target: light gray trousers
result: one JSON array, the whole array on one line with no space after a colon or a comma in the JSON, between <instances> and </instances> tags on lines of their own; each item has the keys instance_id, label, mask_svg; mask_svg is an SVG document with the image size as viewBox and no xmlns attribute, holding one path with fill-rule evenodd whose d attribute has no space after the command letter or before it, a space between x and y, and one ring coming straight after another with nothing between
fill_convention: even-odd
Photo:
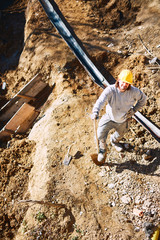
<instances>
[{"instance_id":1,"label":"light gray trousers","mask_svg":"<svg viewBox=\"0 0 160 240\"><path fill-rule=\"evenodd\" d=\"M111 129L115 129L116 130L111 136L111 140L116 143L120 141L129 128L130 126L130 122L132 121L126 121L122 123L117 123L111 120L110 119L108 115L109 114L104 114L106 115L103 115L99 122L97 132L97 134L99 142L99 147L103 149L107 148L106 147L106 141L108 134Z\"/></svg>"}]
</instances>

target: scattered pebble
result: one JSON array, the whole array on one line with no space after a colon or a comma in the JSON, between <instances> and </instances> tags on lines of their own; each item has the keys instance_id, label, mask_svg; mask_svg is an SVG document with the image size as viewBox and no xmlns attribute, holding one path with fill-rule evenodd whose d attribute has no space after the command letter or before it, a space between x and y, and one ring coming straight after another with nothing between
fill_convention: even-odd
<instances>
[{"instance_id":1,"label":"scattered pebble","mask_svg":"<svg viewBox=\"0 0 160 240\"><path fill-rule=\"evenodd\" d=\"M131 202L131 198L127 195L123 195L125 196L121 197L121 201L126 204L129 204Z\"/></svg>"},{"instance_id":2,"label":"scattered pebble","mask_svg":"<svg viewBox=\"0 0 160 240\"><path fill-rule=\"evenodd\" d=\"M113 47L114 45L115 44L111 43L106 47Z\"/></svg>"},{"instance_id":3,"label":"scattered pebble","mask_svg":"<svg viewBox=\"0 0 160 240\"><path fill-rule=\"evenodd\" d=\"M135 204L137 204L137 205L142 203L143 199L142 201L141 196L136 196L135 200Z\"/></svg>"},{"instance_id":4,"label":"scattered pebble","mask_svg":"<svg viewBox=\"0 0 160 240\"><path fill-rule=\"evenodd\" d=\"M130 148L130 145L127 143L125 143L124 146L127 150L128 149Z\"/></svg>"},{"instance_id":5,"label":"scattered pebble","mask_svg":"<svg viewBox=\"0 0 160 240\"><path fill-rule=\"evenodd\" d=\"M133 209L133 214L140 217L143 217L144 214L143 211L136 208Z\"/></svg>"},{"instance_id":6,"label":"scattered pebble","mask_svg":"<svg viewBox=\"0 0 160 240\"><path fill-rule=\"evenodd\" d=\"M158 58L156 57L152 58L154 59L149 60L150 65L151 64L155 64Z\"/></svg>"},{"instance_id":7,"label":"scattered pebble","mask_svg":"<svg viewBox=\"0 0 160 240\"><path fill-rule=\"evenodd\" d=\"M115 187L115 184L111 183L112 184L108 184L108 187L111 189Z\"/></svg>"}]
</instances>

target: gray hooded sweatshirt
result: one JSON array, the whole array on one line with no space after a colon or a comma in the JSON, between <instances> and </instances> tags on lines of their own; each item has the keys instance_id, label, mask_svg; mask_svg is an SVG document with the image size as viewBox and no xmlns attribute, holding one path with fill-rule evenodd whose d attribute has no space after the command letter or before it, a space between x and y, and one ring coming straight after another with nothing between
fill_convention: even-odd
<instances>
[{"instance_id":1,"label":"gray hooded sweatshirt","mask_svg":"<svg viewBox=\"0 0 160 240\"><path fill-rule=\"evenodd\" d=\"M106 112L111 120L118 123L122 123L122 122L126 121L125 113L126 114L132 107L135 113L137 111L145 105L147 97L146 96L142 91L137 88L133 86L128 90L124 92L120 92L119 88L115 87L115 84L109 86L105 89L104 90L96 102L93 108L93 113L95 113L99 114L99 112L105 103L106 105Z\"/></svg>"}]
</instances>

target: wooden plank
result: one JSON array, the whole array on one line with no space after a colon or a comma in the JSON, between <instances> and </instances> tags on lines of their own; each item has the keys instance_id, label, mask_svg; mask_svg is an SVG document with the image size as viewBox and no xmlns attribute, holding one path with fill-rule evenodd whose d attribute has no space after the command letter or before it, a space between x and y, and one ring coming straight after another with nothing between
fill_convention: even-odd
<instances>
[{"instance_id":1,"label":"wooden plank","mask_svg":"<svg viewBox=\"0 0 160 240\"><path fill-rule=\"evenodd\" d=\"M1 112L2 111L8 108L12 105L17 101L17 96L18 94L22 94L22 95L27 93L28 92L31 87L32 89L32 87L37 81L41 80L42 76L41 74L38 74L34 76L33 79L30 80L17 94L9 101L0 109L0 114Z\"/></svg>"},{"instance_id":2,"label":"wooden plank","mask_svg":"<svg viewBox=\"0 0 160 240\"><path fill-rule=\"evenodd\" d=\"M15 132L15 131L8 129L5 128L5 132L8 132L10 134L14 134Z\"/></svg>"},{"instance_id":3,"label":"wooden plank","mask_svg":"<svg viewBox=\"0 0 160 240\"><path fill-rule=\"evenodd\" d=\"M4 129L8 129L14 131L16 131L18 127L22 125L22 124L25 120L27 118L35 111L35 108L32 106L26 103L25 102L22 106L17 112L10 120L5 126Z\"/></svg>"},{"instance_id":4,"label":"wooden plank","mask_svg":"<svg viewBox=\"0 0 160 240\"><path fill-rule=\"evenodd\" d=\"M18 132L21 125L22 125L25 120L32 115L34 115L35 111L35 108L32 106L26 103L25 102L22 106L17 112L4 127L0 132L0 139L3 138L11 136L15 131ZM17 130L18 128L18 131Z\"/></svg>"},{"instance_id":5,"label":"wooden plank","mask_svg":"<svg viewBox=\"0 0 160 240\"><path fill-rule=\"evenodd\" d=\"M19 94L16 96L22 98L35 101L36 99L36 98L26 95Z\"/></svg>"},{"instance_id":6,"label":"wooden plank","mask_svg":"<svg viewBox=\"0 0 160 240\"><path fill-rule=\"evenodd\" d=\"M27 132L30 127L32 127L33 123L39 114L41 112L35 111L31 113L29 117L28 115L28 119L27 117L25 120L17 131L17 133L21 133L19 134Z\"/></svg>"},{"instance_id":7,"label":"wooden plank","mask_svg":"<svg viewBox=\"0 0 160 240\"><path fill-rule=\"evenodd\" d=\"M6 110L2 115L1 113L0 120L1 121L9 121L9 120L18 110L24 103L28 103L30 100L31 99L21 98L17 96L15 97L16 101L16 103L14 100L13 105L10 105L10 108L6 109ZM30 88L26 94L32 97L36 97L36 95L44 89L47 85L48 84L41 81L39 81L37 82L33 85L32 84L32 88Z\"/></svg>"},{"instance_id":8,"label":"wooden plank","mask_svg":"<svg viewBox=\"0 0 160 240\"><path fill-rule=\"evenodd\" d=\"M9 139L11 136L12 135L16 133L18 134L25 133L32 125L35 119L36 119L40 112L39 111L35 111L35 108L32 106L26 103L24 103L22 107L19 110L11 119L4 127L0 132L0 139Z\"/></svg>"},{"instance_id":9,"label":"wooden plank","mask_svg":"<svg viewBox=\"0 0 160 240\"><path fill-rule=\"evenodd\" d=\"M3 139L8 139L8 141L11 136L12 135L11 132L8 131L4 129L0 131L0 137L1 141Z\"/></svg>"}]
</instances>

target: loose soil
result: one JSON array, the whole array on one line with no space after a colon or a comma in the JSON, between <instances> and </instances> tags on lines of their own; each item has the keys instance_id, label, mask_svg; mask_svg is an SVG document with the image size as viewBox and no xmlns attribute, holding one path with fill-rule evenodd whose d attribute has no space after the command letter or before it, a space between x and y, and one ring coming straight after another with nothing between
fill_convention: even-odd
<instances>
[{"instance_id":1,"label":"loose soil","mask_svg":"<svg viewBox=\"0 0 160 240\"><path fill-rule=\"evenodd\" d=\"M90 117L94 103L103 90L93 82L59 34L49 21L38 0L23 0L20 4L17 0L5 10L1 5L0 18L0 84L6 82L6 90L1 90L1 107L38 73L42 73L42 80L46 82L52 87L55 82L55 86L33 127L23 136L17 135L12 137L9 142L1 142L0 149L0 239L6 240L11 239L19 240L23 239L54 239L58 240L66 239L73 240L78 239L101 240L105 239L116 240L146 240L147 236L143 225L147 222L157 225L160 221L159 202L160 190L159 143L138 123L133 121L130 129L123 140L124 143L130 143L130 148L123 153L117 153L107 140L107 152L106 165L99 167L92 162L90 155L96 152L93 123ZM160 19L160 4L158 0L137 1L107 0L92 1L72 0L56 0L57 4L65 17L87 50L92 60L105 76L108 70L116 79L122 68L129 68L134 74L134 85L144 91L148 98L146 106L140 111L159 127L160 93L159 65L160 51L159 33ZM66 166L63 162L70 147L69 153L72 158L70 164ZM133 213L135 208L141 209L144 215L138 216ZM156 56L158 61L153 61ZM103 108L101 115L105 112Z\"/></svg>"}]
</instances>

